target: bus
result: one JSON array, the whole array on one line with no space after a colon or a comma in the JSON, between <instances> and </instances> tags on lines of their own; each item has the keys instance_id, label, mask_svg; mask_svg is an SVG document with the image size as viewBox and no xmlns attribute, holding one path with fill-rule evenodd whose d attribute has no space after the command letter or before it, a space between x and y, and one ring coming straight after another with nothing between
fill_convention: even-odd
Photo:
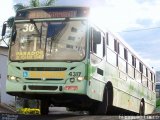
<instances>
[{"instance_id":1,"label":"bus","mask_svg":"<svg viewBox=\"0 0 160 120\"><path fill-rule=\"evenodd\" d=\"M26 98L37 99L41 100L40 110L43 115L48 114L50 105L59 106L63 106L73 110L82 111L89 111L90 114L106 115L115 112L113 108L115 108L129 111L143 115L152 113L155 107L156 100L155 83L155 73L153 69L147 65L127 43L121 38L115 34L107 30L103 29L89 20L90 8L86 7L54 6L56 7L45 7L25 9L18 11L15 18L10 44L8 66L8 74L6 84L6 92L11 95ZM6 23L4 26L2 32L2 37L5 33Z\"/></svg>"}]
</instances>

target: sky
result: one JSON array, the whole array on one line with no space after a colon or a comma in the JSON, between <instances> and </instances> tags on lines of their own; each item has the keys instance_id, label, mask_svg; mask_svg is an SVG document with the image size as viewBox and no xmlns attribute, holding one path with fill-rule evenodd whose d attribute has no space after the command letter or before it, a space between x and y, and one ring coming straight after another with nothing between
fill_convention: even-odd
<instances>
[{"instance_id":1,"label":"sky","mask_svg":"<svg viewBox=\"0 0 160 120\"><path fill-rule=\"evenodd\" d=\"M10 16L14 16L15 13L14 12L12 8L13 8L13 1L11 0L3 0L2 2L1 0L0 9L0 30L2 26L4 21L6 21Z\"/></svg>"},{"instance_id":2,"label":"sky","mask_svg":"<svg viewBox=\"0 0 160 120\"><path fill-rule=\"evenodd\" d=\"M73 5L88 6L92 8L94 12L95 18L97 18L93 20L97 21L103 25L104 25L110 30L118 33L146 62L157 71L160 71L160 0L57 0L55 5L68 5L72 6ZM10 16L14 16L15 14L13 9L13 5L17 3L22 3L26 5L27 5L29 0L2 0L0 6L0 30L4 20L5 22Z\"/></svg>"}]
</instances>

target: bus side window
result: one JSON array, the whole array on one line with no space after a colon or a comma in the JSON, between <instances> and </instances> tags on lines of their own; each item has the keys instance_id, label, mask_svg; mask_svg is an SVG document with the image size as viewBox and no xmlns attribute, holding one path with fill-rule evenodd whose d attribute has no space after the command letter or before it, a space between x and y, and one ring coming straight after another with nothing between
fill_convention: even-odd
<instances>
[{"instance_id":1,"label":"bus side window","mask_svg":"<svg viewBox=\"0 0 160 120\"><path fill-rule=\"evenodd\" d=\"M105 37L103 37L103 58L105 56L106 52L105 53L106 48L105 39Z\"/></svg>"},{"instance_id":2,"label":"bus side window","mask_svg":"<svg viewBox=\"0 0 160 120\"><path fill-rule=\"evenodd\" d=\"M108 34L107 32L106 35L106 44L109 45Z\"/></svg>"},{"instance_id":3,"label":"bus side window","mask_svg":"<svg viewBox=\"0 0 160 120\"><path fill-rule=\"evenodd\" d=\"M104 42L102 42L103 38L101 34L102 33L93 29L92 34L92 48L93 46L92 51L96 54L97 54L98 57L102 58L104 54L103 50L105 49L103 45Z\"/></svg>"},{"instance_id":4,"label":"bus side window","mask_svg":"<svg viewBox=\"0 0 160 120\"><path fill-rule=\"evenodd\" d=\"M93 29L93 52L96 53L97 53L97 44L100 44L101 42L101 33Z\"/></svg>"}]
</instances>

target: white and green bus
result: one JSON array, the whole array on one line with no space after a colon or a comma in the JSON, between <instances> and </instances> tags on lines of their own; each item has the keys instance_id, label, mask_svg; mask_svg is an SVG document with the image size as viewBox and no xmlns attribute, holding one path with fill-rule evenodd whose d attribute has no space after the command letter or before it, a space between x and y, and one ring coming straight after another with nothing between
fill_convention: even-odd
<instances>
[{"instance_id":1,"label":"white and green bus","mask_svg":"<svg viewBox=\"0 0 160 120\"><path fill-rule=\"evenodd\" d=\"M152 68L145 64L141 58L119 37L118 37L109 31L102 29L96 25L92 24L89 19L89 8L85 7L44 7L40 8L25 9L18 11L15 18L10 45L8 67L8 74L6 86L6 90L8 94L25 98L40 99L41 101L41 114L48 114L48 109L51 103L55 106L62 106L78 111L83 110L88 111L93 114L105 114L115 112L112 107L131 111L143 115L152 113L155 107L156 98L155 87L155 74ZM5 33L5 24L4 27L2 35Z\"/></svg>"}]
</instances>

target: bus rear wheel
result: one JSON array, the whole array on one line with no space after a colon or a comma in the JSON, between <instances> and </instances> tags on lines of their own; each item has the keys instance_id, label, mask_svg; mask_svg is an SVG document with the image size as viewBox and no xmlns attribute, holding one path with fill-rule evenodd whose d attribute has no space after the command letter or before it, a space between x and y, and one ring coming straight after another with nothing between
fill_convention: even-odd
<instances>
[{"instance_id":1,"label":"bus rear wheel","mask_svg":"<svg viewBox=\"0 0 160 120\"><path fill-rule=\"evenodd\" d=\"M47 100L41 100L40 109L41 116L42 115L47 115L49 111L49 104Z\"/></svg>"}]
</instances>

